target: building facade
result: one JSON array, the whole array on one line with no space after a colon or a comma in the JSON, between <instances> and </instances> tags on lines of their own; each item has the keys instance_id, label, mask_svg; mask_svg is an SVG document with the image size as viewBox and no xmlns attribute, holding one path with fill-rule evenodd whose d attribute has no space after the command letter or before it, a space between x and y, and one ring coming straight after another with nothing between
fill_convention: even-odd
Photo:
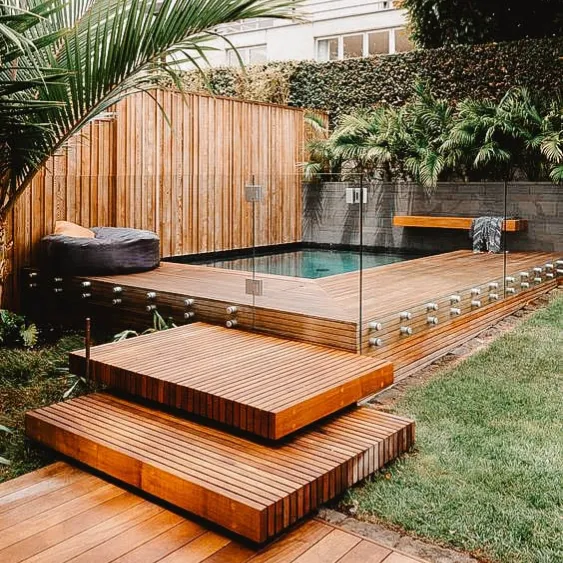
<instances>
[{"instance_id":1,"label":"building facade","mask_svg":"<svg viewBox=\"0 0 563 563\"><path fill-rule=\"evenodd\" d=\"M400 52L413 49L406 30L406 11L397 8L392 0L306 0L299 5L299 15L303 18L292 20L262 19L246 20L223 26L218 30L228 41L218 39L213 42L215 49L207 56L212 66L239 65L239 60L233 45L245 64L256 64L272 61L295 60L313 60L324 61Z\"/></svg>"}]
</instances>

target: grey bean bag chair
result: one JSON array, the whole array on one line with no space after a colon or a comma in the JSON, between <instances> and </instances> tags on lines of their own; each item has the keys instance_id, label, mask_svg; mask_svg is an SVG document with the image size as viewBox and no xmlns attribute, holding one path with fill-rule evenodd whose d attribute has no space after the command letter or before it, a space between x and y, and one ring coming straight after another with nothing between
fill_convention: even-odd
<instances>
[{"instance_id":1,"label":"grey bean bag chair","mask_svg":"<svg viewBox=\"0 0 563 563\"><path fill-rule=\"evenodd\" d=\"M44 264L49 269L57 273L71 275L95 275L124 274L145 271L156 268L160 261L159 237L152 231L125 228L103 227L95 227L91 229L95 234L95 238L85 238L56 234L46 236L42 239Z\"/></svg>"}]
</instances>

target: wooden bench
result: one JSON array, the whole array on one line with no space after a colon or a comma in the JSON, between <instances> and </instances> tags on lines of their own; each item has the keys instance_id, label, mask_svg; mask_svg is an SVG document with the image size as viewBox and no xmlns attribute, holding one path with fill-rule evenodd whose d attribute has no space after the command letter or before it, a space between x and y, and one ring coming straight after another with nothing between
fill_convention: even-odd
<instances>
[{"instance_id":1,"label":"wooden bench","mask_svg":"<svg viewBox=\"0 0 563 563\"><path fill-rule=\"evenodd\" d=\"M393 221L393 226L404 227L438 228L451 229L457 229L470 230L474 218L470 217L444 217L422 216L394 216ZM507 232L527 231L528 221L520 219L506 219L503 226L503 230Z\"/></svg>"}]
</instances>

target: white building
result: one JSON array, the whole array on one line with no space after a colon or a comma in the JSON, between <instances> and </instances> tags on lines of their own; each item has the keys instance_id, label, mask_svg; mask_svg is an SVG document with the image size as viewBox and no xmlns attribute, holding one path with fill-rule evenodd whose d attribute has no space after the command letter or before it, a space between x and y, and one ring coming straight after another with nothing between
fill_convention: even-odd
<instances>
[{"instance_id":1,"label":"white building","mask_svg":"<svg viewBox=\"0 0 563 563\"><path fill-rule=\"evenodd\" d=\"M297 9L305 21L295 20L260 19L246 20L221 27L219 31L236 47L245 64L253 64L271 61L294 60L316 60L323 61L399 52L412 49L405 27L407 11L395 8L393 0L304 0ZM239 65L237 55L226 41L218 39L212 43L218 50L207 55L212 66Z\"/></svg>"}]
</instances>

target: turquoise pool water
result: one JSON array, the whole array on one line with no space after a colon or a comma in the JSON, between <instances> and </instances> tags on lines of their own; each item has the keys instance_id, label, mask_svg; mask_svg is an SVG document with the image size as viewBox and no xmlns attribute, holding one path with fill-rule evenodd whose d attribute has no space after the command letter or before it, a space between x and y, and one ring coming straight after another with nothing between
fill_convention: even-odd
<instances>
[{"instance_id":1,"label":"turquoise pool water","mask_svg":"<svg viewBox=\"0 0 563 563\"><path fill-rule=\"evenodd\" d=\"M304 249L295 251L263 255L257 255L254 262L255 272L260 273L271 274L315 279L360 270L360 254L354 251L334 250ZM202 264L214 267L246 271L253 271L253 257L238 257L229 259L200 261L190 260L191 264ZM403 261L414 258L414 256L382 253L377 254L364 252L363 257L363 269L371 268Z\"/></svg>"}]
</instances>

